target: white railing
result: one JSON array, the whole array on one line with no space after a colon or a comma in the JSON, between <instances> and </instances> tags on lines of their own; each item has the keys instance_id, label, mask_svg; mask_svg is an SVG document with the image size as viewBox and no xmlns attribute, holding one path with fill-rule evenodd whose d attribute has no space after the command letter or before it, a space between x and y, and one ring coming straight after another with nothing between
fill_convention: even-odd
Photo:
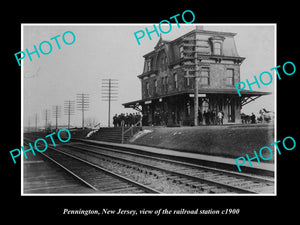
<instances>
[{"instance_id":1,"label":"white railing","mask_svg":"<svg viewBox=\"0 0 300 225\"><path fill-rule=\"evenodd\" d=\"M122 125L122 145L124 142L124 135L130 131L131 132L131 136L133 136L133 128L138 126L139 124L139 127L142 127L142 117L139 121L126 130L124 132L124 122Z\"/></svg>"}]
</instances>

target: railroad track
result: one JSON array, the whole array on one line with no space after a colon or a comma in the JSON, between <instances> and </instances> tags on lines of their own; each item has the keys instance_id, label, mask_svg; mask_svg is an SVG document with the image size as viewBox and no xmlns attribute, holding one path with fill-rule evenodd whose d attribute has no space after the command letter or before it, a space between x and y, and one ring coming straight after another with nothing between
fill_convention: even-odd
<instances>
[{"instance_id":1,"label":"railroad track","mask_svg":"<svg viewBox=\"0 0 300 225\"><path fill-rule=\"evenodd\" d=\"M66 171L73 176L79 181L83 183L98 193L110 193L114 194L118 193L127 194L135 194L150 193L159 194L160 192L144 185L136 182L125 177L112 172L98 166L92 163L75 156L59 150L55 148L48 146L49 149L43 153L39 153Z\"/></svg>"},{"instance_id":2,"label":"railroad track","mask_svg":"<svg viewBox=\"0 0 300 225\"><path fill-rule=\"evenodd\" d=\"M270 194L274 192L274 181L271 179L260 178L247 175L238 174L233 172L212 168L166 159L121 151L110 148L80 143L66 144L61 150L70 154L98 165L120 175L127 177L161 192L166 193L214 193L218 194L231 193L249 194L266 193Z\"/></svg>"}]
</instances>

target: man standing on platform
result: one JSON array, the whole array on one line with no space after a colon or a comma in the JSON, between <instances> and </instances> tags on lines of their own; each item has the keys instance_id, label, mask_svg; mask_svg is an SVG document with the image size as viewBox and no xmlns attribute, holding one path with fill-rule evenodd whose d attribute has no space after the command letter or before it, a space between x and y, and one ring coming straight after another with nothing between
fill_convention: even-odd
<instances>
[{"instance_id":1,"label":"man standing on platform","mask_svg":"<svg viewBox=\"0 0 300 225\"><path fill-rule=\"evenodd\" d=\"M221 111L219 111L217 116L218 118L218 124L221 125L222 124L223 126L223 112Z\"/></svg>"}]
</instances>

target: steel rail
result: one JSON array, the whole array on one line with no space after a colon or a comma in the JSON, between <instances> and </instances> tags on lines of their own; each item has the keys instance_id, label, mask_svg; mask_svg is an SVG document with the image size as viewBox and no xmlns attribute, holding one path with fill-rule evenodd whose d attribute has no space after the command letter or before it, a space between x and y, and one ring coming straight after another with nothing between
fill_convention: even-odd
<instances>
[{"instance_id":1,"label":"steel rail","mask_svg":"<svg viewBox=\"0 0 300 225\"><path fill-rule=\"evenodd\" d=\"M267 183L272 184L275 182L271 179L263 178L246 174L242 174L237 172L230 171L216 168L209 167L185 162L174 160L163 158L137 153L129 152L124 151L106 147L102 146L98 146L84 143L84 144L79 142L80 144L87 145L92 147L115 152L123 154L141 157L148 159L158 160L162 162L166 162L185 166L189 166L198 169L203 169L208 170L214 172L226 173L226 175L238 177L246 179L250 179L254 181ZM98 152L90 149L87 151L91 151L96 153ZM71 146L75 148L81 148L76 146Z\"/></svg>"},{"instance_id":2,"label":"steel rail","mask_svg":"<svg viewBox=\"0 0 300 225\"><path fill-rule=\"evenodd\" d=\"M73 176L77 179L82 182L89 187L95 190L96 191L98 191L98 189L91 184L86 181L82 178L70 170L66 167L61 164L51 157L50 157L46 154L45 153L41 153L42 155L46 157L51 161L55 163L57 165L62 168Z\"/></svg>"},{"instance_id":3,"label":"steel rail","mask_svg":"<svg viewBox=\"0 0 300 225\"><path fill-rule=\"evenodd\" d=\"M208 183L208 184L218 186L234 192L240 193L257 194L256 192L241 188L211 180L197 177L173 171L163 168L151 165L122 158L115 156L111 156L107 154L98 152L94 152L87 149L82 150L80 151L87 151L93 153L97 155L101 155L105 157L112 158L116 160L123 161L128 162L126 163L136 164L140 166L151 168L155 170L163 171L163 172L171 174L177 176L186 178L194 181ZM70 145L69 147L75 147Z\"/></svg>"},{"instance_id":4,"label":"steel rail","mask_svg":"<svg viewBox=\"0 0 300 225\"><path fill-rule=\"evenodd\" d=\"M93 167L103 172L126 182L134 186L136 186L140 188L149 193L155 193L160 194L160 192L144 185L139 183L120 175L101 167L97 165L82 159L73 155L67 153L55 148L49 147L50 148L55 151L60 153L77 160L83 163ZM60 166L62 167L72 174L74 176L87 185L97 191L100 191L92 185L87 182L82 178L77 175L65 167L61 165Z\"/></svg>"}]
</instances>

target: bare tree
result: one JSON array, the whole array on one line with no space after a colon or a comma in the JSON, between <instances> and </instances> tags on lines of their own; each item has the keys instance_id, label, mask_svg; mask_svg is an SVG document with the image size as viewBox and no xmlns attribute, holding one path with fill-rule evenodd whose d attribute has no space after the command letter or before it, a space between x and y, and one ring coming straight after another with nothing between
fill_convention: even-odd
<instances>
[{"instance_id":1,"label":"bare tree","mask_svg":"<svg viewBox=\"0 0 300 225\"><path fill-rule=\"evenodd\" d=\"M90 128L94 128L95 126L99 124L98 120L95 118L88 117L90 118L86 118L84 121L85 126Z\"/></svg>"}]
</instances>

